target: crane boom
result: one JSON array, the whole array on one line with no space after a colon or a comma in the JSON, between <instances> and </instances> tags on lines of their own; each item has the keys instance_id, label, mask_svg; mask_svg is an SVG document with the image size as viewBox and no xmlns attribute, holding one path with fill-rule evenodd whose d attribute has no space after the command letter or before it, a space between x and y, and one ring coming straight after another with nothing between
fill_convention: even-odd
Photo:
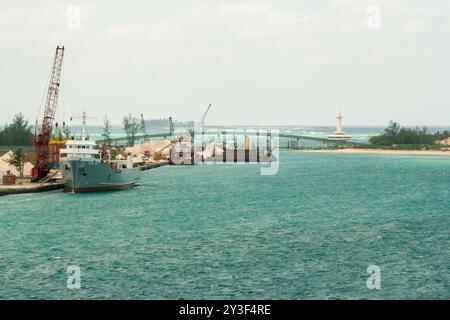
<instances>
[{"instance_id":1,"label":"crane boom","mask_svg":"<svg viewBox=\"0 0 450 320\"><path fill-rule=\"evenodd\" d=\"M211 105L210 103L202 117L201 122L202 127L204 124L205 119L211 107Z\"/></svg>"},{"instance_id":2,"label":"crane boom","mask_svg":"<svg viewBox=\"0 0 450 320\"><path fill-rule=\"evenodd\" d=\"M58 98L64 53L64 46L61 47L57 46L56 50L51 74L48 88L43 119L40 125L36 125L35 130L34 143L37 161L32 173L33 179L42 179L49 173L49 144L52 131L53 121L55 116Z\"/></svg>"}]
</instances>

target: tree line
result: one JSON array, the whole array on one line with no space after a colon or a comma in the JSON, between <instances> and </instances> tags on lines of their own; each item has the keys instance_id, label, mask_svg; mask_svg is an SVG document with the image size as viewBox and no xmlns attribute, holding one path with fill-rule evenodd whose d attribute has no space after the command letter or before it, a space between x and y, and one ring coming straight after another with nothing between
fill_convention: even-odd
<instances>
[{"instance_id":1,"label":"tree line","mask_svg":"<svg viewBox=\"0 0 450 320\"><path fill-rule=\"evenodd\" d=\"M149 123L154 125L150 127L156 127L161 126L162 128L164 123L166 127L169 127L170 120L169 118L165 119L153 120L147 120L142 123L139 119L135 117L131 113L125 114L122 119L122 127L126 135L127 139L127 146L134 146L136 141L136 137L140 132L145 132L145 127L149 127ZM104 121L104 125L102 133L103 140L104 142L103 147L111 147L111 126L108 118L105 115ZM191 121L186 122L176 122L178 123L189 124L194 123Z\"/></svg>"},{"instance_id":2,"label":"tree line","mask_svg":"<svg viewBox=\"0 0 450 320\"><path fill-rule=\"evenodd\" d=\"M397 122L390 121L389 125L386 127L381 135L371 137L369 142L374 145L386 146L399 145L431 145L436 143L437 141L450 137L450 131L446 130L433 133L429 132L428 127L417 127L413 128L403 127Z\"/></svg>"},{"instance_id":3,"label":"tree line","mask_svg":"<svg viewBox=\"0 0 450 320\"><path fill-rule=\"evenodd\" d=\"M141 129L142 131L142 127L140 122L138 118L133 117L131 113L127 113L122 119L123 130L124 130L127 138L127 142L128 146L133 146L136 140L136 136ZM112 146L111 133L111 127L110 122L107 116L105 116L104 121L104 126L102 132L103 143L102 147L107 149Z\"/></svg>"},{"instance_id":4,"label":"tree line","mask_svg":"<svg viewBox=\"0 0 450 320\"><path fill-rule=\"evenodd\" d=\"M33 146L34 135L33 128L21 113L15 115L11 123L6 125L0 132L0 145L5 146ZM134 145L136 139L135 137L142 128L140 120L134 117L129 113L122 118L122 122L123 128L128 139L128 145ZM105 117L104 128L102 133L103 139L108 141L111 139L111 126L107 117ZM61 139L70 138L71 134L68 126L66 126L61 130L57 129L55 135L56 136ZM158 120L152 120L146 121L147 126L150 123L156 125L165 123L168 127L169 119L160 119ZM109 141L108 145L112 145Z\"/></svg>"}]
</instances>

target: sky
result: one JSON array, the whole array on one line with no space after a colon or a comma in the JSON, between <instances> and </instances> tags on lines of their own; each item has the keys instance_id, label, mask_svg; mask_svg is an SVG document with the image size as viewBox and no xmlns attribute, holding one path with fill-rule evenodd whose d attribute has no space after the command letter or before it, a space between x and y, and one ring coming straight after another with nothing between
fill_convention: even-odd
<instances>
[{"instance_id":1,"label":"sky","mask_svg":"<svg viewBox=\"0 0 450 320\"><path fill-rule=\"evenodd\" d=\"M119 124L123 115L129 112L138 117L142 112L147 119L172 116L176 119L199 121L208 104L212 103L211 115L206 119L210 124L293 125L333 125L339 108L344 116L344 125L384 125L393 119L404 125L448 125L450 118L450 0L315 0L239 1L233 0L41 1L22 0L12 1L0 0L0 123L10 122L15 113L21 112L34 123L41 105L56 45L65 45L64 69L57 113L59 121L87 112L91 123L101 123L106 114L113 124Z\"/></svg>"}]
</instances>

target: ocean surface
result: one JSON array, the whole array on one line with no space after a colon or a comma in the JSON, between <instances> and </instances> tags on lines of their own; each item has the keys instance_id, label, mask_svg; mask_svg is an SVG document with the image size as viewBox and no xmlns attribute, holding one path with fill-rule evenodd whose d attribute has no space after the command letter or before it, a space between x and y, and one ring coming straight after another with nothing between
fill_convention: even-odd
<instances>
[{"instance_id":1,"label":"ocean surface","mask_svg":"<svg viewBox=\"0 0 450 320\"><path fill-rule=\"evenodd\" d=\"M322 299L450 299L450 194L450 157L347 154L281 151L279 173L272 176L261 176L259 165L243 164L180 166L167 166L143 172L139 185L127 191L79 194L71 194L60 191L0 197L0 299ZM367 267L377 265L381 271L381 289L367 289ZM81 271L81 289L67 289L68 266L78 266Z\"/></svg>"}]
</instances>

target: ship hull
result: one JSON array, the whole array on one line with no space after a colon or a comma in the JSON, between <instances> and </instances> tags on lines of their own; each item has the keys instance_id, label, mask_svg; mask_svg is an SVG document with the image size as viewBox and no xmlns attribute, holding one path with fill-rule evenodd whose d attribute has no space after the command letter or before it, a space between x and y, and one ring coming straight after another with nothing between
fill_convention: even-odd
<instances>
[{"instance_id":1,"label":"ship hull","mask_svg":"<svg viewBox=\"0 0 450 320\"><path fill-rule=\"evenodd\" d=\"M79 160L65 160L61 162L61 170L64 180L64 189L69 192L77 193L82 192L111 191L109 190L123 190L131 188L136 183L139 178L139 169L135 168L127 169L114 169L107 163L102 162L98 160L91 161Z\"/></svg>"}]
</instances>

